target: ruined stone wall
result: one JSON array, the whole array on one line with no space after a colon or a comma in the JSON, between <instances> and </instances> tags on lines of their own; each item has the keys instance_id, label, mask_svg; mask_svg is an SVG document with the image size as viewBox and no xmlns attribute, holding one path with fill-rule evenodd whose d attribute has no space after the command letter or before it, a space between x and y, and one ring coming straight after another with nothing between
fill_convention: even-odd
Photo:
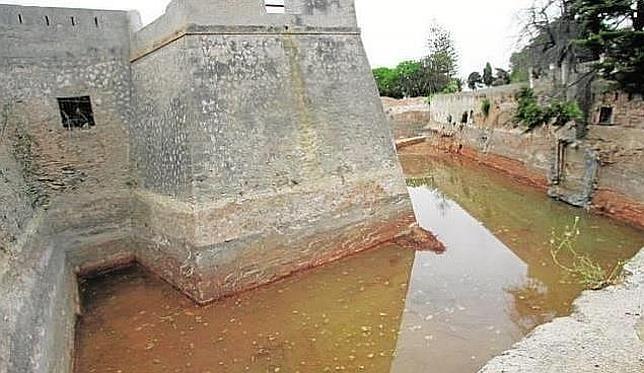
<instances>
[{"instance_id":1,"label":"ruined stone wall","mask_svg":"<svg viewBox=\"0 0 644 373\"><path fill-rule=\"evenodd\" d=\"M596 94L588 128L587 139L589 145L597 154L601 167L598 174L597 189L594 200L595 207L610 214L621 215L632 220L637 220L644 228L644 186L642 182L644 178L644 115L644 101L641 95L632 95L622 92L609 91ZM602 108L611 110L612 114L607 122L601 123L601 114Z\"/></svg>"}]
</instances>

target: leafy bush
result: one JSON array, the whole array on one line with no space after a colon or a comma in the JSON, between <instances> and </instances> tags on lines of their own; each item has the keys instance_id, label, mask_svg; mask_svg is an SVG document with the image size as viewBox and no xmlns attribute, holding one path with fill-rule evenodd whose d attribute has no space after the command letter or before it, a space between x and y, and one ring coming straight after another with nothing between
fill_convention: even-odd
<instances>
[{"instance_id":1,"label":"leafy bush","mask_svg":"<svg viewBox=\"0 0 644 373\"><path fill-rule=\"evenodd\" d=\"M548 120L544 109L539 104L533 90L529 88L523 88L517 95L516 100L517 98L518 106L515 116L515 120L527 127L527 130L531 130L547 122Z\"/></svg>"},{"instance_id":2,"label":"leafy bush","mask_svg":"<svg viewBox=\"0 0 644 373\"><path fill-rule=\"evenodd\" d=\"M555 101L550 104L547 110L547 116L553 120L555 120L553 124L557 126L561 126L573 120L581 118L583 115L583 113L576 102L564 101Z\"/></svg>"},{"instance_id":3,"label":"leafy bush","mask_svg":"<svg viewBox=\"0 0 644 373\"><path fill-rule=\"evenodd\" d=\"M398 73L395 69L385 68L378 68L373 70L373 74L380 94L382 96L396 98L402 98L403 96L402 92L398 84Z\"/></svg>"},{"instance_id":4,"label":"leafy bush","mask_svg":"<svg viewBox=\"0 0 644 373\"><path fill-rule=\"evenodd\" d=\"M551 101L548 106L544 107L540 105L536 96L533 90L529 88L523 88L516 96L518 107L515 117L515 121L522 124L527 127L528 132L541 125L550 124L557 126L561 126L573 120L580 119L583 114L577 103L568 101Z\"/></svg>"},{"instance_id":5,"label":"leafy bush","mask_svg":"<svg viewBox=\"0 0 644 373\"><path fill-rule=\"evenodd\" d=\"M463 82L459 79L452 79L452 80L448 85L443 88L442 93L448 94L457 93L462 91L462 86Z\"/></svg>"},{"instance_id":6,"label":"leafy bush","mask_svg":"<svg viewBox=\"0 0 644 373\"><path fill-rule=\"evenodd\" d=\"M487 118L489 116L491 108L491 103L489 99L488 98L484 98L481 104L481 110L484 115Z\"/></svg>"}]
</instances>

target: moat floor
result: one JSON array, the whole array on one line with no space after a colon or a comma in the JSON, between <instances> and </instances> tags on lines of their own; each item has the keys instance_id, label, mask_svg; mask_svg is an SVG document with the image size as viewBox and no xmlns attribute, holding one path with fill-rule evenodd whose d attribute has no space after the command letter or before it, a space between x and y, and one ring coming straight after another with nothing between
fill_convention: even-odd
<instances>
[{"instance_id":1,"label":"moat floor","mask_svg":"<svg viewBox=\"0 0 644 373\"><path fill-rule=\"evenodd\" d=\"M576 215L581 218L579 247L607 267L634 255L644 244L643 233L553 201L538 192L470 164L436 160L402 152L402 162L410 179L410 191L420 225L433 231L447 245L446 253L413 252L391 244L205 307L197 307L171 287L136 267L83 283L82 292L85 311L78 328L76 372L322 372L327 371L404 372L472 372L530 332L535 326L569 313L571 302L581 293L581 287L551 262L549 243L552 230L572 224Z\"/></svg>"}]
</instances>

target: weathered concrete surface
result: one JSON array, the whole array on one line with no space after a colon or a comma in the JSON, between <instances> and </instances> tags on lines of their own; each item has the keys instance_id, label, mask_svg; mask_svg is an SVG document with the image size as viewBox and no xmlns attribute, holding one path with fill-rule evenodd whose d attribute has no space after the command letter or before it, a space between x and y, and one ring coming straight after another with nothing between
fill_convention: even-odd
<instances>
[{"instance_id":1,"label":"weathered concrete surface","mask_svg":"<svg viewBox=\"0 0 644 373\"><path fill-rule=\"evenodd\" d=\"M517 344L510 350L489 362L480 372L485 373L518 373L581 372L639 373L644 371L644 249L625 266L626 276L622 284L599 291L586 291L574 302L574 312L571 316L560 318L539 327L525 339Z\"/></svg>"},{"instance_id":2,"label":"weathered concrete surface","mask_svg":"<svg viewBox=\"0 0 644 373\"><path fill-rule=\"evenodd\" d=\"M6 267L0 274L0 351L0 373L24 372L35 372L42 373L71 371L75 320L78 304L76 276L66 262L64 250L39 240L36 228L40 219L35 217L35 222L28 227L17 244L12 246L12 252L6 259Z\"/></svg>"}]
</instances>

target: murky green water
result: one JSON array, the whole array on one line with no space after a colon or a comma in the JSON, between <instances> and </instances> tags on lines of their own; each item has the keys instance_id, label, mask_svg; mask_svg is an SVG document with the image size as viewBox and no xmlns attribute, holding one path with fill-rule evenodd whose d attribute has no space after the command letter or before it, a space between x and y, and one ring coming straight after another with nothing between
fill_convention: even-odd
<instances>
[{"instance_id":1,"label":"murky green water","mask_svg":"<svg viewBox=\"0 0 644 373\"><path fill-rule=\"evenodd\" d=\"M633 255L644 243L644 234L626 227L550 200L537 191L507 181L501 176L464 164L436 161L425 157L403 154L403 163L410 176L424 176L431 187L410 188L419 221L438 235L448 248L445 254L417 253L389 245L205 307L197 307L164 283L140 270L132 269L84 283L83 294L86 309L78 330L77 372L320 372L328 371L403 372L472 372L520 339L535 326L570 311L570 304L582 289L551 262L548 243L552 229L572 223L575 216L581 216L581 245L586 252L607 266Z\"/></svg>"}]
</instances>

